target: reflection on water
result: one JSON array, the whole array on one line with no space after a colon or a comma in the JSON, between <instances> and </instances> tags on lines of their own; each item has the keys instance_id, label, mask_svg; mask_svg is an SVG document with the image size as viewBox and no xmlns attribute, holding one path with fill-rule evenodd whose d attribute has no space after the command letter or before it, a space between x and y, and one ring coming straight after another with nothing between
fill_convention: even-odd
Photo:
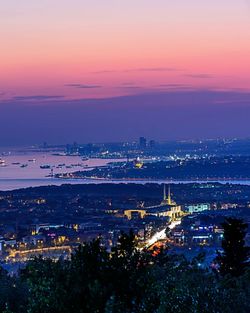
<instances>
[{"instance_id":1,"label":"reflection on water","mask_svg":"<svg viewBox=\"0 0 250 313\"><path fill-rule=\"evenodd\" d=\"M113 160L91 159L83 161L80 156L65 156L55 155L40 153L31 153L33 154L11 155L2 157L5 161L5 165L0 166L0 179L33 179L44 178L51 173L51 168L45 168L41 169L41 165L43 167L48 165L53 168L54 174L62 173L67 172L73 172L79 170L84 170L86 166L90 167L95 166L102 166Z\"/></svg>"},{"instance_id":2,"label":"reflection on water","mask_svg":"<svg viewBox=\"0 0 250 313\"><path fill-rule=\"evenodd\" d=\"M110 181L102 180L80 179L57 179L50 177L45 177L50 175L51 168L41 169L40 166L49 165L53 170L54 174L69 172L73 172L79 170L87 170L92 167L105 165L109 162L116 161L118 160L112 160L94 159L82 160L82 158L78 156L66 156L54 155L47 153L17 153L13 152L9 155L1 156L5 161L5 165L0 165L0 190L12 190L22 188L51 185L74 184L79 184L94 183L98 184L103 183L137 183L144 184L149 182L152 183L190 183L190 181L166 181L162 180L158 181L154 180L146 181L135 180L131 181L125 180L108 180ZM250 181L221 181L221 183L229 183L250 185ZM207 181L198 181L201 183L205 183ZM197 182L196 180L191 182Z\"/></svg>"},{"instance_id":3,"label":"reflection on water","mask_svg":"<svg viewBox=\"0 0 250 313\"><path fill-rule=\"evenodd\" d=\"M76 181L60 180L54 178L48 177L51 173L51 169L53 169L53 173L56 174L76 171L81 170L81 171L90 169L95 166L101 166L105 165L109 162L116 161L114 160L92 159L85 160L78 156L72 156L54 155L47 153L17 153L13 152L9 155L0 156L6 162L0 165L0 190L9 190L28 187L51 185L60 185L64 183L80 183Z\"/></svg>"}]
</instances>

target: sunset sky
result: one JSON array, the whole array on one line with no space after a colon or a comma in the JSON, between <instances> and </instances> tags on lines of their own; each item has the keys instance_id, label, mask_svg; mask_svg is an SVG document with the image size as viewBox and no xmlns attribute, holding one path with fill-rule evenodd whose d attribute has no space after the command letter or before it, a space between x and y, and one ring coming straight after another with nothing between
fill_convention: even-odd
<instances>
[{"instance_id":1,"label":"sunset sky","mask_svg":"<svg viewBox=\"0 0 250 313\"><path fill-rule=\"evenodd\" d=\"M147 107L145 103L146 95L156 95L160 105L165 108L157 113L168 123L167 106L173 105L167 101L172 95L178 98L175 115L179 112L178 105L183 105L186 99L183 94L193 94L194 99L200 99L200 105L210 106L208 94L213 94L212 105L230 102L235 111L241 105L250 105L249 95L250 91L250 0L244 0L108 0L9 0L0 3L0 131L5 132L7 125L6 118L12 117L14 122L19 120L18 109L26 113L21 128L25 129L26 143L46 139L42 122L33 106L46 107L48 115L53 106L61 106L67 111L72 103L82 110L83 114L106 114L106 118L111 121L110 113L100 105L102 99L110 99L109 110L116 109L118 117L129 107L142 112L142 121ZM131 125L133 134L118 128L116 136L102 131L95 131L93 138L89 135L94 125L83 126L69 136L65 133L61 141L71 140L75 136L77 140L117 140L120 134L121 139L136 137L138 132L148 133L149 129L141 121ZM16 144L14 130L8 129L8 139L0 137L3 145L11 141ZM161 135L164 129L152 131L152 137L168 137L169 130L166 125L166 136ZM41 125L38 130L33 126L26 126L35 115ZM248 129L237 129L239 136L248 136ZM182 136L178 128L178 137L194 136L194 129ZM235 125L242 126L239 118L233 113ZM200 136L217 135L210 132L209 127ZM58 112L53 124L56 130L57 120L63 118ZM119 100L129 102L127 107L120 104ZM219 136L232 134L225 129ZM91 110L91 104L94 97L96 108ZM191 111L194 104L189 98L188 103ZM60 126L57 135L52 141L59 140ZM80 138L79 131L89 134ZM27 140L27 135L31 130L34 134ZM145 113L146 124L149 117L146 113ZM222 115L218 115L218 123ZM176 137L171 133L171 139ZM202 101L202 90L204 97Z\"/></svg>"}]
</instances>

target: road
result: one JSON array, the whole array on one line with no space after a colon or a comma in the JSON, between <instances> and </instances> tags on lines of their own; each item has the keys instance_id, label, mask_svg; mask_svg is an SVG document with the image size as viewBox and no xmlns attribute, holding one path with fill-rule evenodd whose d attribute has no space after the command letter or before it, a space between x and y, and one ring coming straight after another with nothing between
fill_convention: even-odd
<instances>
[{"instance_id":1,"label":"road","mask_svg":"<svg viewBox=\"0 0 250 313\"><path fill-rule=\"evenodd\" d=\"M29 255L37 255L46 253L50 252L52 253L58 251L70 251L73 249L69 246L56 246L54 247L50 247L40 248L25 250L15 250L11 251L8 257L9 258L14 258L18 256L23 257Z\"/></svg>"},{"instance_id":2,"label":"road","mask_svg":"<svg viewBox=\"0 0 250 313\"><path fill-rule=\"evenodd\" d=\"M164 239L166 239L166 228L164 228L164 229L154 234L151 238L146 241L145 246L147 248L149 247L158 241ZM178 225L181 224L181 220L177 220L179 221L172 221L168 226L169 229L173 229L174 228Z\"/></svg>"}]
</instances>

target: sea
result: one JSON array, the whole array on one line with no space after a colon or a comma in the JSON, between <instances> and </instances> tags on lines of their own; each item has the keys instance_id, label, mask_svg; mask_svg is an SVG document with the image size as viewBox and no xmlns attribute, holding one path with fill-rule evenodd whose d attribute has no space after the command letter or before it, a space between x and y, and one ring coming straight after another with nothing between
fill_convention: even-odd
<instances>
[{"instance_id":1,"label":"sea","mask_svg":"<svg viewBox=\"0 0 250 313\"><path fill-rule=\"evenodd\" d=\"M43 186L69 184L83 184L120 183L135 183L139 184L154 183L205 183L208 181L187 181L153 180L107 180L85 179L60 179L51 177L51 168L53 168L53 174L68 173L83 170L89 170L94 167L99 166L105 166L110 162L123 161L120 159L99 159L97 158L85 159L79 156L72 156L64 155L59 151L35 151L31 149L9 148L0 148L0 160L6 161L2 164L0 164L0 191L6 191L24 188ZM215 182L250 185L250 181L246 180L242 181L232 181L224 180Z\"/></svg>"}]
</instances>

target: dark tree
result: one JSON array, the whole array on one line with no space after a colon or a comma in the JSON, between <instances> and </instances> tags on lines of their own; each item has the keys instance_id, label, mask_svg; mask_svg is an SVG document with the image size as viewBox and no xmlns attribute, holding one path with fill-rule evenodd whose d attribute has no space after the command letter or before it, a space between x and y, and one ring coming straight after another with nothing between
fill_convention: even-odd
<instances>
[{"instance_id":1,"label":"dark tree","mask_svg":"<svg viewBox=\"0 0 250 313\"><path fill-rule=\"evenodd\" d=\"M13 276L11 277L1 266L0 268L0 312L21 312L19 313L26 312L24 308L27 300L27 295L28 291L25 284L22 283L18 278L19 277Z\"/></svg>"},{"instance_id":2,"label":"dark tree","mask_svg":"<svg viewBox=\"0 0 250 313\"><path fill-rule=\"evenodd\" d=\"M230 274L233 276L239 276L244 273L245 269L249 265L248 261L249 253L249 247L246 247L244 237L245 239L246 232L248 225L240 219L231 218L227 218L222 224L224 231L224 238L222 242L223 253L218 252L218 255L216 259L219 265L220 274L225 275Z\"/></svg>"},{"instance_id":3,"label":"dark tree","mask_svg":"<svg viewBox=\"0 0 250 313\"><path fill-rule=\"evenodd\" d=\"M72 258L66 271L68 272L68 294L68 300L69 306L72 312L87 313L101 312L101 308L103 308L109 296L110 290L109 284L105 282L106 273L108 269L108 264L109 256L105 248L101 244L101 239L99 238L84 245L79 246L77 250L72 254Z\"/></svg>"}]
</instances>

